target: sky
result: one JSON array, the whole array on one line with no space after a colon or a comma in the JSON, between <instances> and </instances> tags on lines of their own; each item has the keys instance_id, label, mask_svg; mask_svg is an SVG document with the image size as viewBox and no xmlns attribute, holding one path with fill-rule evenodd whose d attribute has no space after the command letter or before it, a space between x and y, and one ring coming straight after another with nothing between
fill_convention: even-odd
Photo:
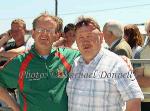
<instances>
[{"instance_id":1,"label":"sky","mask_svg":"<svg viewBox=\"0 0 150 111\"><path fill-rule=\"evenodd\" d=\"M150 15L148 14L150 10L150 0L58 0L58 16L62 18L64 22L64 26L69 23L74 23L76 22L78 17L82 15L87 16L91 16L100 24L101 30L103 26L108 20L114 19L112 20L117 20L123 23L124 24L132 24L130 23L139 24L143 23L147 20L150 19ZM26 23L27 27L27 29L32 29L32 23L33 19L45 11L48 11L50 14L55 15L55 0L2 0L0 4L0 33L2 33L10 29L10 25L12 20L19 18L23 19Z\"/></svg>"}]
</instances>

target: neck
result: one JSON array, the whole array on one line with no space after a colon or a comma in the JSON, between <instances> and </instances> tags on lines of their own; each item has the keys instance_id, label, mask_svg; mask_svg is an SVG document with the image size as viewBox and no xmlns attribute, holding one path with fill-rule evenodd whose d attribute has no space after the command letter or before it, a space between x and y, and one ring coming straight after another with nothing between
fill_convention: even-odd
<instances>
[{"instance_id":1,"label":"neck","mask_svg":"<svg viewBox=\"0 0 150 111\"><path fill-rule=\"evenodd\" d=\"M16 46L19 47L23 45L24 45L25 42L23 41L18 41L20 42L16 42Z\"/></svg>"},{"instance_id":2,"label":"neck","mask_svg":"<svg viewBox=\"0 0 150 111\"><path fill-rule=\"evenodd\" d=\"M65 45L65 47L70 47L74 44L70 42L66 42Z\"/></svg>"},{"instance_id":3,"label":"neck","mask_svg":"<svg viewBox=\"0 0 150 111\"><path fill-rule=\"evenodd\" d=\"M49 55L51 48L46 49L42 49L35 46L36 51L41 55L44 56L45 55Z\"/></svg>"},{"instance_id":4,"label":"neck","mask_svg":"<svg viewBox=\"0 0 150 111\"><path fill-rule=\"evenodd\" d=\"M86 64L89 64L97 55L101 49L101 46L100 49L97 50L93 55L87 56L88 55L83 56L83 58Z\"/></svg>"},{"instance_id":5,"label":"neck","mask_svg":"<svg viewBox=\"0 0 150 111\"><path fill-rule=\"evenodd\" d=\"M91 62L93 58L84 58L85 63L88 64L90 63L90 60Z\"/></svg>"},{"instance_id":6,"label":"neck","mask_svg":"<svg viewBox=\"0 0 150 111\"><path fill-rule=\"evenodd\" d=\"M113 38L111 41L110 47L112 48L117 42L119 39L120 38ZM117 41L116 42L116 40L117 40ZM114 42L115 42L115 43L114 44Z\"/></svg>"}]
</instances>

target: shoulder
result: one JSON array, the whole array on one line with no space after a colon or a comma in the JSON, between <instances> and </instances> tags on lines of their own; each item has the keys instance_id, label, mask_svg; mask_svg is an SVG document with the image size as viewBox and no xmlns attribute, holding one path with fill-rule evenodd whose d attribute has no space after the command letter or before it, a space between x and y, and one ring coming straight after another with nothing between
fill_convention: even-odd
<instances>
[{"instance_id":1,"label":"shoulder","mask_svg":"<svg viewBox=\"0 0 150 111\"><path fill-rule=\"evenodd\" d=\"M80 55L80 54L79 50L68 48L57 48L54 50L56 50L64 55Z\"/></svg>"},{"instance_id":2,"label":"shoulder","mask_svg":"<svg viewBox=\"0 0 150 111\"><path fill-rule=\"evenodd\" d=\"M122 42L118 44L118 45L115 49L115 53L117 53L119 55L124 55L128 57L128 58L132 58L132 50L128 43L126 41L122 41Z\"/></svg>"},{"instance_id":3,"label":"shoulder","mask_svg":"<svg viewBox=\"0 0 150 111\"><path fill-rule=\"evenodd\" d=\"M10 59L1 67L0 68L1 69L6 68L10 69L9 68L11 69L12 68L19 68L19 67L23 61L27 54L28 53L23 52L25 53L21 53L14 57Z\"/></svg>"},{"instance_id":4,"label":"shoulder","mask_svg":"<svg viewBox=\"0 0 150 111\"><path fill-rule=\"evenodd\" d=\"M147 45L143 47L140 52L140 58L145 59L149 59L150 53L150 46L148 45Z\"/></svg>"},{"instance_id":5,"label":"shoulder","mask_svg":"<svg viewBox=\"0 0 150 111\"><path fill-rule=\"evenodd\" d=\"M118 58L120 58L118 54L117 56L117 54L113 52L108 50L109 49L105 49L101 50L104 52L104 57L106 57L111 59L116 60ZM114 59L115 57L116 59Z\"/></svg>"},{"instance_id":6,"label":"shoulder","mask_svg":"<svg viewBox=\"0 0 150 111\"><path fill-rule=\"evenodd\" d=\"M82 56L78 56L74 61L75 65L76 64L80 62L83 62L83 60Z\"/></svg>"},{"instance_id":7,"label":"shoulder","mask_svg":"<svg viewBox=\"0 0 150 111\"><path fill-rule=\"evenodd\" d=\"M119 50L129 52L130 52L131 54L132 50L129 44L123 39L121 39L121 40L115 48L115 50Z\"/></svg>"},{"instance_id":8,"label":"shoulder","mask_svg":"<svg viewBox=\"0 0 150 111\"><path fill-rule=\"evenodd\" d=\"M121 41L118 45L119 48L128 49L132 50L131 49L131 48L129 44L123 39L122 41L121 39Z\"/></svg>"},{"instance_id":9,"label":"shoulder","mask_svg":"<svg viewBox=\"0 0 150 111\"><path fill-rule=\"evenodd\" d=\"M122 55L119 55L106 49L102 50L104 51L104 56L105 60L110 61L116 63L125 63L125 61L129 61L131 60L127 57Z\"/></svg>"},{"instance_id":10,"label":"shoulder","mask_svg":"<svg viewBox=\"0 0 150 111\"><path fill-rule=\"evenodd\" d=\"M26 57L28 55L32 52L28 51L23 51L25 52L21 51L23 52L18 53L15 57L11 58L9 62L8 63L12 61L17 61L22 62Z\"/></svg>"}]
</instances>

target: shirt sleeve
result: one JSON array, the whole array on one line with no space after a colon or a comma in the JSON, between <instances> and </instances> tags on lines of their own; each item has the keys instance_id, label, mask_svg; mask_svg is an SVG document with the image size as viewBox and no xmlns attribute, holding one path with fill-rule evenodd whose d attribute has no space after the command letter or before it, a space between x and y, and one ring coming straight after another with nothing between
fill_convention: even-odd
<instances>
[{"instance_id":1,"label":"shirt sleeve","mask_svg":"<svg viewBox=\"0 0 150 111\"><path fill-rule=\"evenodd\" d=\"M0 86L7 88L17 88L19 72L20 64L19 60L16 58L15 58L11 60L3 66L0 70Z\"/></svg>"},{"instance_id":2,"label":"shirt sleeve","mask_svg":"<svg viewBox=\"0 0 150 111\"><path fill-rule=\"evenodd\" d=\"M31 49L31 48L34 43L34 40L31 36L26 43L25 48L27 50Z\"/></svg>"},{"instance_id":3,"label":"shirt sleeve","mask_svg":"<svg viewBox=\"0 0 150 111\"><path fill-rule=\"evenodd\" d=\"M139 86L135 77L133 73L133 70L129 67L131 66L131 62L128 60L127 64L125 61L121 60L118 64L118 73L122 75L118 78L115 78L115 82L118 90L120 92L121 96L123 99L125 101L136 98L140 98L142 101L144 98L144 97L140 87Z\"/></svg>"},{"instance_id":4,"label":"shirt sleeve","mask_svg":"<svg viewBox=\"0 0 150 111\"><path fill-rule=\"evenodd\" d=\"M73 66L75 58L76 59L79 55L80 57L80 52L77 50L75 50L69 49L68 52L66 59L67 57L68 63L71 65L71 69L69 73L69 75L70 79L73 75L71 74L73 74L72 71Z\"/></svg>"},{"instance_id":5,"label":"shirt sleeve","mask_svg":"<svg viewBox=\"0 0 150 111\"><path fill-rule=\"evenodd\" d=\"M66 57L68 62L72 65L75 59L79 56L80 56L80 52L79 51L74 49L69 49L68 47L68 49L64 51L66 52L65 57Z\"/></svg>"}]
</instances>

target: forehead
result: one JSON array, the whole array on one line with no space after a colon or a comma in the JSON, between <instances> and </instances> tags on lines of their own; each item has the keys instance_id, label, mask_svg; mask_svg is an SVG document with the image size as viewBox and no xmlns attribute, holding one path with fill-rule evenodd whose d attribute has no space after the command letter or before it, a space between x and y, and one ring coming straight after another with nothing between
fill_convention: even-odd
<instances>
[{"instance_id":1,"label":"forehead","mask_svg":"<svg viewBox=\"0 0 150 111\"><path fill-rule=\"evenodd\" d=\"M147 30L150 30L150 22L147 26Z\"/></svg>"},{"instance_id":2,"label":"forehead","mask_svg":"<svg viewBox=\"0 0 150 111\"><path fill-rule=\"evenodd\" d=\"M40 26L38 25L43 26L49 26L54 27L55 26L56 28L57 24L56 21L53 21L55 20L50 17L40 17L36 22L36 26Z\"/></svg>"},{"instance_id":3,"label":"forehead","mask_svg":"<svg viewBox=\"0 0 150 111\"><path fill-rule=\"evenodd\" d=\"M103 31L107 31L108 27L106 24L103 28Z\"/></svg>"},{"instance_id":4,"label":"forehead","mask_svg":"<svg viewBox=\"0 0 150 111\"><path fill-rule=\"evenodd\" d=\"M19 27L23 27L23 24L19 23L14 23L11 25L11 29L12 27L13 29Z\"/></svg>"},{"instance_id":5,"label":"forehead","mask_svg":"<svg viewBox=\"0 0 150 111\"><path fill-rule=\"evenodd\" d=\"M69 31L64 34L72 33L76 33L75 32L74 30L69 30Z\"/></svg>"},{"instance_id":6,"label":"forehead","mask_svg":"<svg viewBox=\"0 0 150 111\"><path fill-rule=\"evenodd\" d=\"M82 34L87 33L97 32L99 30L97 29L92 25L90 25L84 26L86 25L82 26L76 30L76 33Z\"/></svg>"}]
</instances>

